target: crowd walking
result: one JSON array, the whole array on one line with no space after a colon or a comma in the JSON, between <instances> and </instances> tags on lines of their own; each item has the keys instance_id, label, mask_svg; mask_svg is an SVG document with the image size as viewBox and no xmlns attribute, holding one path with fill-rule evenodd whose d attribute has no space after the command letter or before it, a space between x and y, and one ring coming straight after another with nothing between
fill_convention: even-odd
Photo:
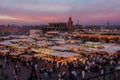
<instances>
[{"instance_id":1,"label":"crowd walking","mask_svg":"<svg viewBox=\"0 0 120 80\"><path fill-rule=\"evenodd\" d=\"M41 58L37 59L37 61L32 60L25 62L18 59L12 59L11 57L7 56L0 56L0 80L85 80L90 77L97 75L103 75L108 72L114 72L116 64L118 64L120 60L120 56L116 55L111 57L104 56L100 55L102 56L96 54L96 55L89 56L85 63L83 63L80 61L79 60L72 62L69 63L69 62L65 65L62 64L54 61L48 61L44 60Z\"/></svg>"}]
</instances>

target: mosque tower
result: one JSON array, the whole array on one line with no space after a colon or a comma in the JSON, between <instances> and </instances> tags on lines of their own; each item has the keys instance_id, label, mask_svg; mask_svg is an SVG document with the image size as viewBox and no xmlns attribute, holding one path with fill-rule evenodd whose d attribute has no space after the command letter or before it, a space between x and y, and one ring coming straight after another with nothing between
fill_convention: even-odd
<instances>
[{"instance_id":1,"label":"mosque tower","mask_svg":"<svg viewBox=\"0 0 120 80\"><path fill-rule=\"evenodd\" d=\"M67 23L67 27L69 31L73 31L74 30L72 18L70 16L69 19Z\"/></svg>"}]
</instances>

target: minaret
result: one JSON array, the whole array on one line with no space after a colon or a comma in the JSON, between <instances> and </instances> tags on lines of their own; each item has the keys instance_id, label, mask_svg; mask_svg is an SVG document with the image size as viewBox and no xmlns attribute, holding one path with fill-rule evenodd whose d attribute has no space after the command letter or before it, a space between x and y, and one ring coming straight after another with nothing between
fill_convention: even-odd
<instances>
[{"instance_id":1,"label":"minaret","mask_svg":"<svg viewBox=\"0 0 120 80\"><path fill-rule=\"evenodd\" d=\"M107 27L109 27L109 21L107 21Z\"/></svg>"},{"instance_id":2,"label":"minaret","mask_svg":"<svg viewBox=\"0 0 120 80\"><path fill-rule=\"evenodd\" d=\"M68 30L73 31L74 30L73 26L73 22L71 17L69 17L69 19L67 23Z\"/></svg>"}]
</instances>

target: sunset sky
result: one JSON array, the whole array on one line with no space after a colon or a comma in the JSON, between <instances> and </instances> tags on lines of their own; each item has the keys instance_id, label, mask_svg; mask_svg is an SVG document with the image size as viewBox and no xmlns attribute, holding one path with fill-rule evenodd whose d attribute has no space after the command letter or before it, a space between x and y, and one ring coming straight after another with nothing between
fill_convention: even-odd
<instances>
[{"instance_id":1,"label":"sunset sky","mask_svg":"<svg viewBox=\"0 0 120 80\"><path fill-rule=\"evenodd\" d=\"M78 20L80 24L106 24L107 20L108 21L112 24L120 24L120 0L0 0L0 24L46 24L50 22L67 22L69 16L71 16L73 18L74 24L76 24Z\"/></svg>"}]
</instances>

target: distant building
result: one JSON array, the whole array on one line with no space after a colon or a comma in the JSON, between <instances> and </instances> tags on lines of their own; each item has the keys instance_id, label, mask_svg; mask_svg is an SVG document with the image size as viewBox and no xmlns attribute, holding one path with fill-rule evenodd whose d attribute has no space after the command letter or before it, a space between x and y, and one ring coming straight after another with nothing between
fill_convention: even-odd
<instances>
[{"instance_id":1,"label":"distant building","mask_svg":"<svg viewBox=\"0 0 120 80\"><path fill-rule=\"evenodd\" d=\"M61 31L59 32L64 31L62 32L69 30L67 28L67 24L64 22L51 22L53 23L48 23L48 25L41 26L40 28L42 29L44 33L50 31L59 31L57 32Z\"/></svg>"},{"instance_id":2,"label":"distant building","mask_svg":"<svg viewBox=\"0 0 120 80\"><path fill-rule=\"evenodd\" d=\"M30 36L37 37L41 37L39 36L43 35L43 31L41 29L37 30L39 29L30 29Z\"/></svg>"},{"instance_id":3,"label":"distant building","mask_svg":"<svg viewBox=\"0 0 120 80\"><path fill-rule=\"evenodd\" d=\"M62 22L58 22L56 23L49 23L49 27L48 28L52 31L66 31L67 29L66 23Z\"/></svg>"},{"instance_id":4,"label":"distant building","mask_svg":"<svg viewBox=\"0 0 120 80\"><path fill-rule=\"evenodd\" d=\"M18 32L18 28L13 26L8 26L2 25L4 26L0 26L0 32L5 33L14 33Z\"/></svg>"},{"instance_id":5,"label":"distant building","mask_svg":"<svg viewBox=\"0 0 120 80\"><path fill-rule=\"evenodd\" d=\"M51 31L55 32L54 31L62 32L69 31L73 31L74 30L72 18L70 17L68 21L68 23L64 22L51 22L47 24L49 25L41 25L35 26L31 26L31 27L30 31L31 29L40 30L40 28L43 32L44 33Z\"/></svg>"},{"instance_id":6,"label":"distant building","mask_svg":"<svg viewBox=\"0 0 120 80\"><path fill-rule=\"evenodd\" d=\"M44 27L42 27L42 29L44 32L51 31L74 31L73 22L71 17L69 17L69 19L67 23L65 22L56 22L48 23L48 25Z\"/></svg>"},{"instance_id":7,"label":"distant building","mask_svg":"<svg viewBox=\"0 0 120 80\"><path fill-rule=\"evenodd\" d=\"M23 35L24 33L24 35L28 35L31 28L32 27L28 25L24 25L20 27L19 28L19 33Z\"/></svg>"}]
</instances>

